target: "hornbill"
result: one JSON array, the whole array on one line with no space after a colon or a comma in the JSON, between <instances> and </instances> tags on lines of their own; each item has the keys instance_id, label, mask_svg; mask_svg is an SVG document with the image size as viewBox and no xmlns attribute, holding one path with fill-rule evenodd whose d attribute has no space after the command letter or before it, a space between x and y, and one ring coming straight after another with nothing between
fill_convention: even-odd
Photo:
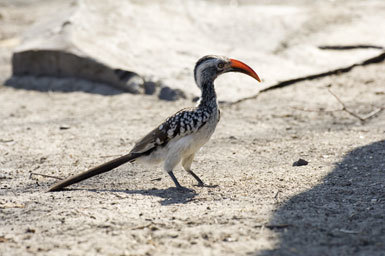
<instances>
[{"instance_id":1,"label":"hornbill","mask_svg":"<svg viewBox=\"0 0 385 256\"><path fill-rule=\"evenodd\" d=\"M169 117L162 123L137 142L131 151L127 154L98 166L79 174L72 176L53 185L48 191L58 191L68 186L102 173L107 172L127 162L163 163L164 169L169 175L178 189L184 189L174 175L173 171L177 164L181 162L184 169L198 182L198 186L204 186L203 182L190 168L196 152L210 139L215 129L220 118L220 113L213 81L220 75L229 72L240 72L248 75L254 78L260 82L258 75L247 65L240 61L222 56L208 55L199 59L196 64L194 70L194 75L195 81L201 92L201 97L196 107L182 109L173 115Z\"/></svg>"}]
</instances>

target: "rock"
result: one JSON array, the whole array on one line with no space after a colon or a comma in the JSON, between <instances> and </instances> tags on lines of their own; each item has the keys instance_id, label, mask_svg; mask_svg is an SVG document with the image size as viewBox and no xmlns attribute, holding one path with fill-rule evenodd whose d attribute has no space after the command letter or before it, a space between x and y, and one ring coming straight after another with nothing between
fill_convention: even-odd
<instances>
[{"instance_id":1,"label":"rock","mask_svg":"<svg viewBox=\"0 0 385 256\"><path fill-rule=\"evenodd\" d=\"M124 90L127 91L134 93L142 93L143 89L144 80L141 76L134 72L120 69L115 69L115 73L118 77Z\"/></svg>"},{"instance_id":2,"label":"rock","mask_svg":"<svg viewBox=\"0 0 385 256\"><path fill-rule=\"evenodd\" d=\"M58 128L61 130L66 130L72 128L68 125L62 125Z\"/></svg>"},{"instance_id":3,"label":"rock","mask_svg":"<svg viewBox=\"0 0 385 256\"><path fill-rule=\"evenodd\" d=\"M158 86L158 84L152 81L146 81L146 83L145 81L143 85L144 91L144 93L148 95L153 95L155 92Z\"/></svg>"},{"instance_id":4,"label":"rock","mask_svg":"<svg viewBox=\"0 0 385 256\"><path fill-rule=\"evenodd\" d=\"M186 98L186 97L183 91L179 89L173 89L167 86L161 88L158 98L163 100L170 101L175 101L181 98Z\"/></svg>"},{"instance_id":5,"label":"rock","mask_svg":"<svg viewBox=\"0 0 385 256\"><path fill-rule=\"evenodd\" d=\"M193 96L192 102L198 102L200 98L199 96L195 96L194 98Z\"/></svg>"},{"instance_id":6,"label":"rock","mask_svg":"<svg viewBox=\"0 0 385 256\"><path fill-rule=\"evenodd\" d=\"M138 93L137 84L132 82L128 84L126 79L121 79L116 70L106 65L91 58L85 58L72 53L66 52L59 49L55 50L32 50L32 49L14 53L12 58L13 76L19 77L22 76L34 76L39 77L43 76L61 78L78 78L99 83L107 84L121 90L133 93Z\"/></svg>"},{"instance_id":7,"label":"rock","mask_svg":"<svg viewBox=\"0 0 385 256\"><path fill-rule=\"evenodd\" d=\"M293 165L294 166L303 166L308 165L308 161L305 160L300 158L299 160L294 162Z\"/></svg>"}]
</instances>

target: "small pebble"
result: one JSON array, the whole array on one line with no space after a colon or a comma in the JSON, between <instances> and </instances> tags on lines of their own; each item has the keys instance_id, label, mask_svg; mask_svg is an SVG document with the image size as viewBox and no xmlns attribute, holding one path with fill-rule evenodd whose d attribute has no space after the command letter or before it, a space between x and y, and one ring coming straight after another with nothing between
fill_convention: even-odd
<instances>
[{"instance_id":1,"label":"small pebble","mask_svg":"<svg viewBox=\"0 0 385 256\"><path fill-rule=\"evenodd\" d=\"M58 128L61 130L65 130L70 129L70 126L66 125L63 125Z\"/></svg>"},{"instance_id":2,"label":"small pebble","mask_svg":"<svg viewBox=\"0 0 385 256\"><path fill-rule=\"evenodd\" d=\"M293 163L293 166L301 166L308 165L308 161L305 160L300 158L299 160Z\"/></svg>"}]
</instances>

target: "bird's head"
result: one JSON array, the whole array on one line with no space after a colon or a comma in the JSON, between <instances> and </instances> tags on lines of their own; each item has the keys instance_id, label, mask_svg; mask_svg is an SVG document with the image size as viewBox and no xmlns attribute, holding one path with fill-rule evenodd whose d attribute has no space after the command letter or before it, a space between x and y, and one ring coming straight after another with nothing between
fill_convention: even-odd
<instances>
[{"instance_id":1,"label":"bird's head","mask_svg":"<svg viewBox=\"0 0 385 256\"><path fill-rule=\"evenodd\" d=\"M212 84L215 79L220 75L224 73L231 72L240 72L248 75L252 77L261 82L261 81L256 72L243 62L233 59L228 58L223 56L207 55L198 60L195 66L194 71L194 77L197 84L201 89L206 84Z\"/></svg>"}]
</instances>

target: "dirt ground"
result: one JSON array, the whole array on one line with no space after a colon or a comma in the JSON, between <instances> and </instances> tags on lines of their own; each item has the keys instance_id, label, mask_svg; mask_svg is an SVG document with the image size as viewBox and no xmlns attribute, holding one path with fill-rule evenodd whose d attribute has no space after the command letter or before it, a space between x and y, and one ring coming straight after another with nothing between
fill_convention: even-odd
<instances>
[{"instance_id":1,"label":"dirt ground","mask_svg":"<svg viewBox=\"0 0 385 256\"><path fill-rule=\"evenodd\" d=\"M49 193L44 192L57 180L36 174L42 174L63 177L76 173L128 152L137 140L165 118L181 108L194 105L190 99L169 102L161 101L151 96L137 96L125 93L109 96L74 91L69 93L33 91L0 85L0 255L284 255L385 255L385 109L364 122L341 110L342 106L328 90L332 90L345 104L348 110L363 116L385 108L385 63L354 68L351 72L297 84L260 94L258 98L233 105L222 105L221 120L210 142L197 155L192 168L206 183L219 186L212 188L194 187L194 180L179 168L175 173L181 184L196 191L189 193L177 192L167 174L158 168L127 164L113 171L78 184L68 191ZM10 76L10 50L14 41L4 39L16 37L29 21L20 19L12 28L2 29L2 38L0 70L2 83ZM304 166L292 166L300 157L310 163Z\"/></svg>"}]
</instances>

